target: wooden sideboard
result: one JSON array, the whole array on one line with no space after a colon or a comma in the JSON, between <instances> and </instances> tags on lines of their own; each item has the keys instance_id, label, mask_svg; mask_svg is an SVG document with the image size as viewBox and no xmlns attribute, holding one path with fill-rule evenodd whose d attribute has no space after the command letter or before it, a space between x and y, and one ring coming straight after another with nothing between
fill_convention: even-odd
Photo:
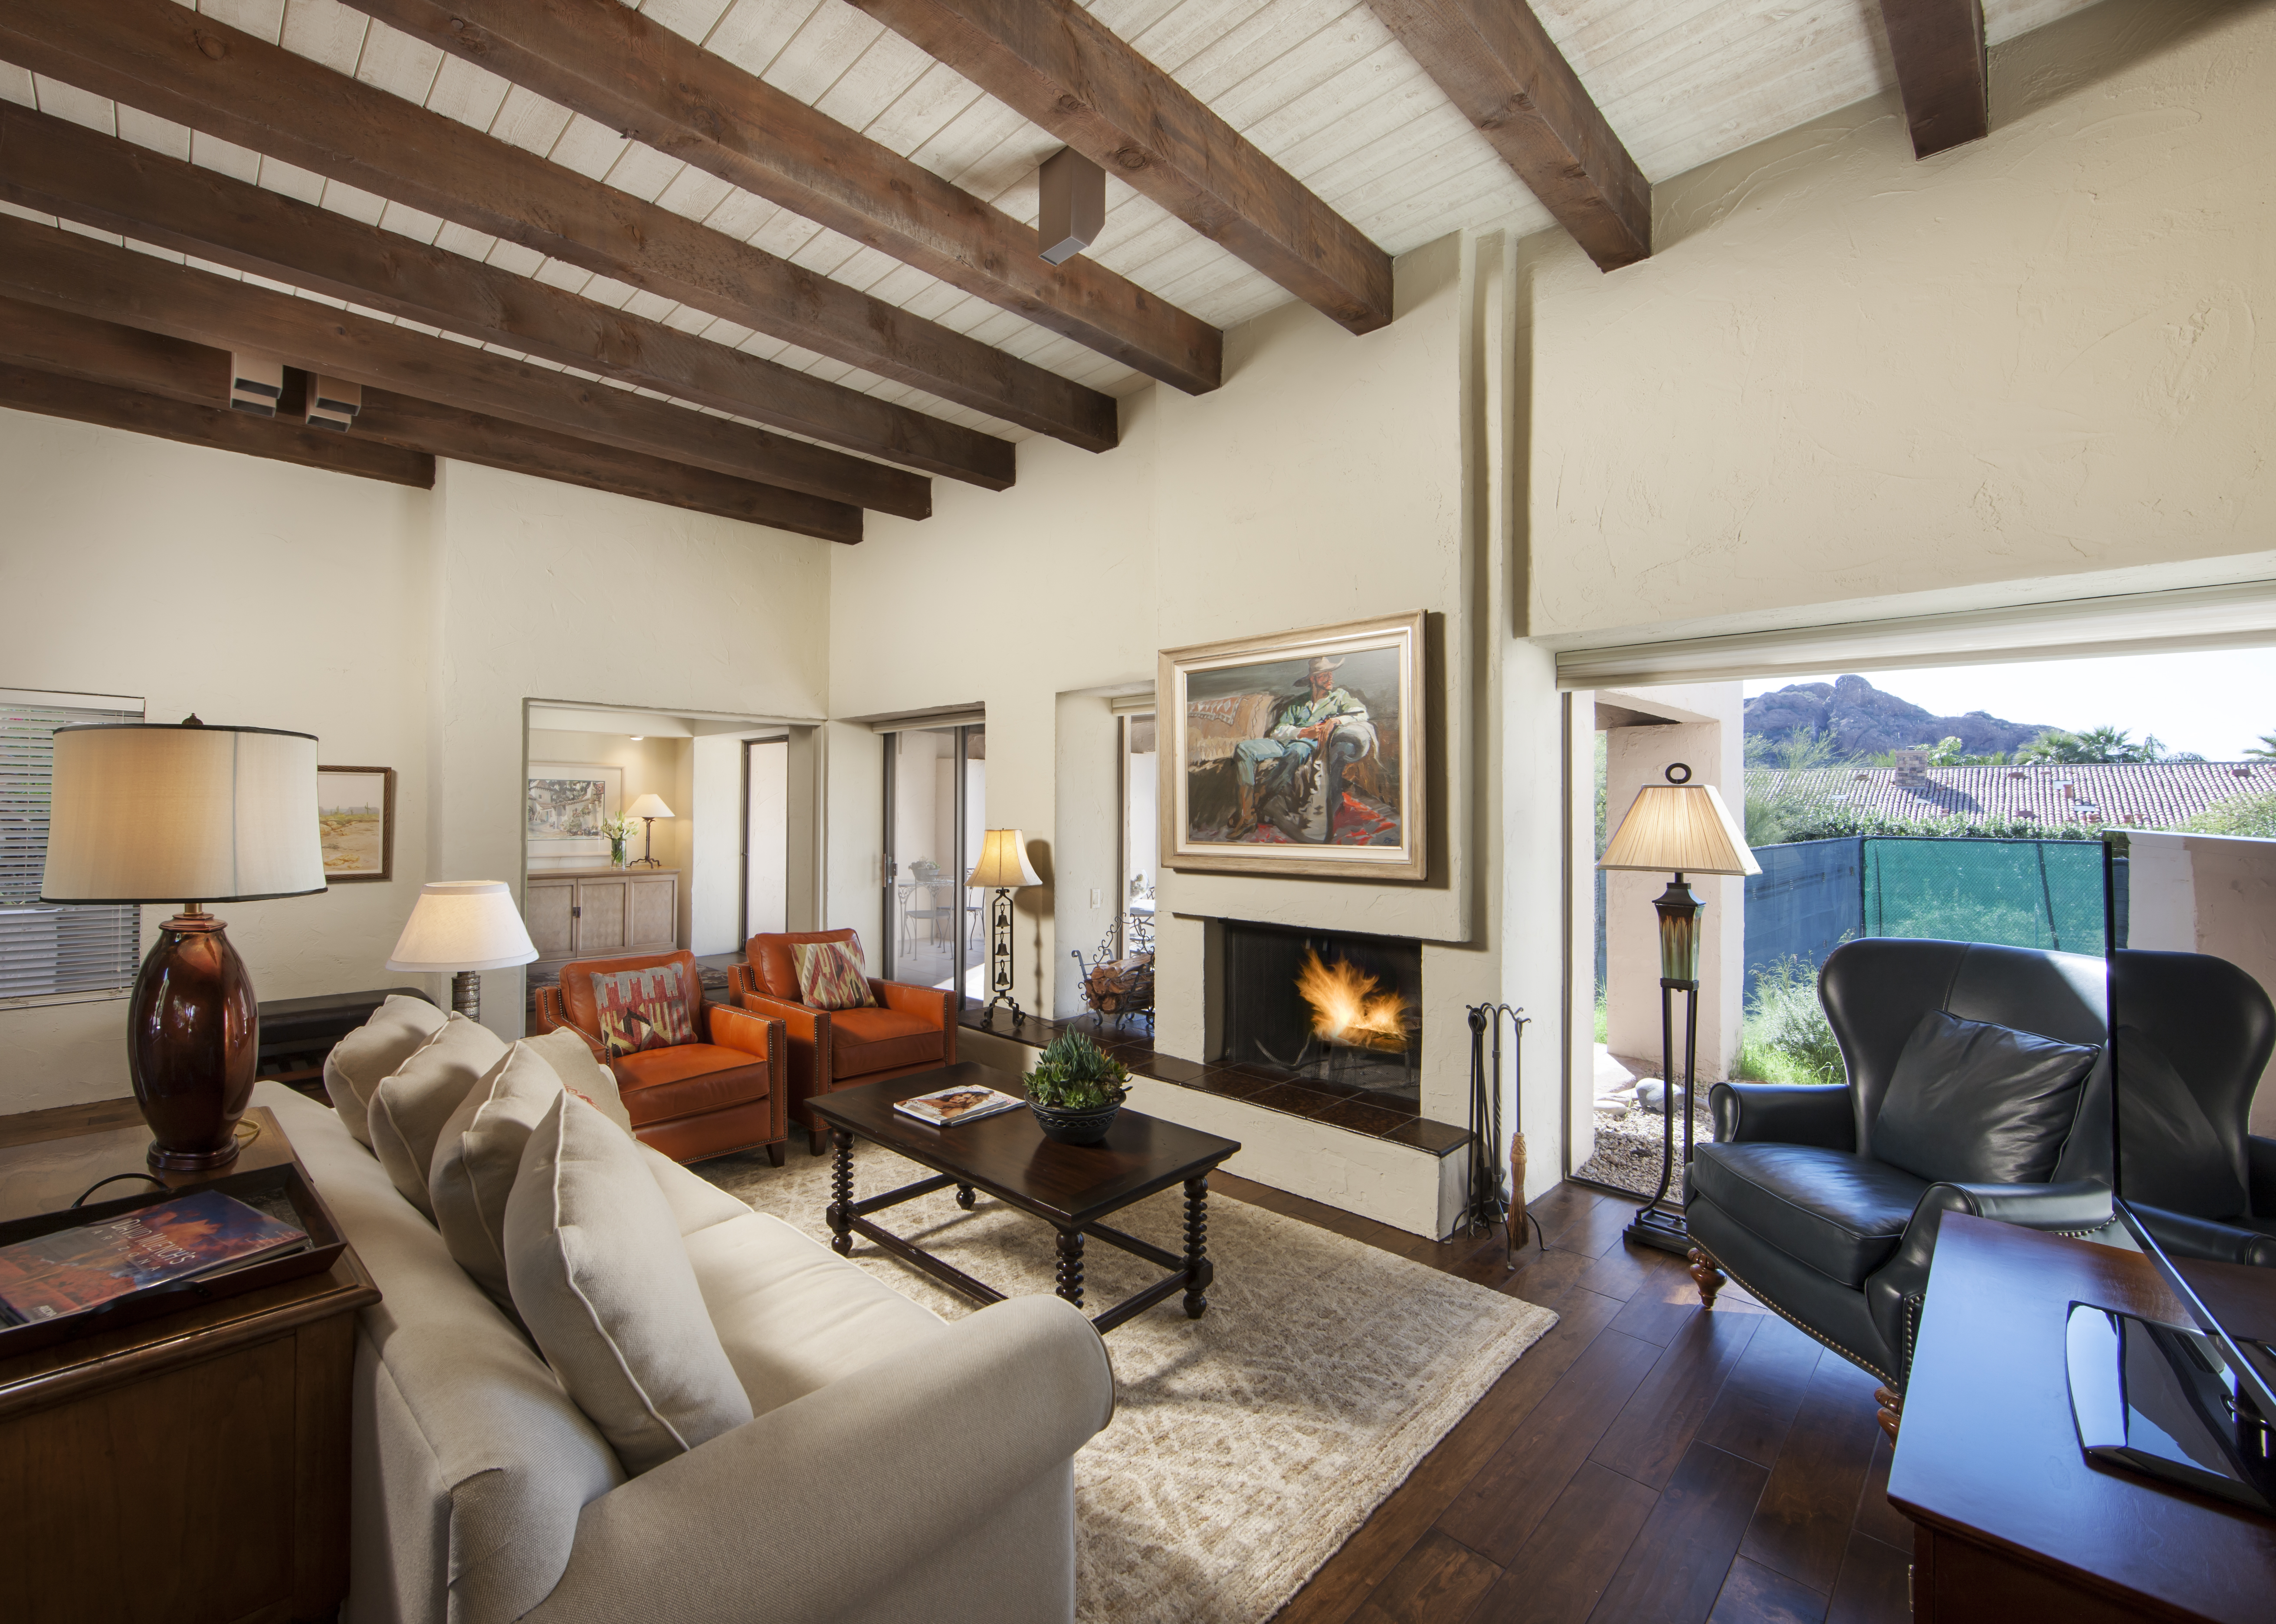
<instances>
[{"instance_id":1,"label":"wooden sideboard","mask_svg":"<svg viewBox=\"0 0 2276 1624\"><path fill-rule=\"evenodd\" d=\"M526 880L523 917L539 956L530 968L546 969L576 959L673 951L678 946L679 869L603 868L532 872Z\"/></svg>"}]
</instances>

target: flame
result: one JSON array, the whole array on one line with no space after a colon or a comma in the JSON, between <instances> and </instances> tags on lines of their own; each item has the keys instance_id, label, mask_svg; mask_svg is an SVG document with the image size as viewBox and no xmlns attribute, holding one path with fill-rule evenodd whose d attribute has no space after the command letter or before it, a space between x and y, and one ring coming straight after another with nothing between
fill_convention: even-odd
<instances>
[{"instance_id":1,"label":"flame","mask_svg":"<svg viewBox=\"0 0 2276 1624\"><path fill-rule=\"evenodd\" d=\"M1313 1034L1324 1041L1354 1046L1403 1051L1407 1043L1405 998L1396 990L1376 995L1377 978L1340 959L1331 967L1324 964L1315 951L1308 949L1295 987L1313 1009Z\"/></svg>"}]
</instances>

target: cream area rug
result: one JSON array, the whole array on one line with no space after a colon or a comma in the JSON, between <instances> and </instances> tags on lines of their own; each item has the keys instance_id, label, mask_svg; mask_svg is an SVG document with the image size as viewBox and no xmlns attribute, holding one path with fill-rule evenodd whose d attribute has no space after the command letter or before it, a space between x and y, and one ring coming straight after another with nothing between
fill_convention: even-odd
<instances>
[{"instance_id":1,"label":"cream area rug","mask_svg":"<svg viewBox=\"0 0 2276 1624\"><path fill-rule=\"evenodd\" d=\"M1187 1320L1175 1295L1106 1335L1119 1389L1116 1415L1077 1457L1079 1616L1096 1624L1259 1624L1280 1608L1513 1362L1557 1321L1553 1312L1248 1203L1217 1195L1209 1201L1207 1248L1218 1269L1203 1319ZM1055 1237L1047 1224L984 1197L967 1214L946 1189L875 1215L878 1223L1009 1294L1052 1290ZM808 1156L794 1137L787 1166L774 1170L759 1153L709 1161L694 1169L755 1209L778 1216L825 1242L830 1159ZM1095 1313L1160 1278L1154 1267L1095 1240L1086 1245L1086 1309ZM960 1317L976 1306L858 1236L854 1261L946 1318ZM1183 1194L1175 1188L1117 1214L1109 1224L1174 1253L1182 1252ZM854 1153L857 1199L929 1176L918 1165L866 1143Z\"/></svg>"}]
</instances>

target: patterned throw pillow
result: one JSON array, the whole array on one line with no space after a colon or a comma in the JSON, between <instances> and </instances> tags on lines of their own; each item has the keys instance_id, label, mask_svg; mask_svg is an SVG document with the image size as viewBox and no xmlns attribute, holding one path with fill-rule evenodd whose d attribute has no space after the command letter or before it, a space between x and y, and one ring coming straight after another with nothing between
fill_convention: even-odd
<instances>
[{"instance_id":1,"label":"patterned throw pillow","mask_svg":"<svg viewBox=\"0 0 2276 1624\"><path fill-rule=\"evenodd\" d=\"M861 961L848 943L793 944L792 950L798 974L801 1001L810 1007L831 1011L872 1006L876 1004Z\"/></svg>"},{"instance_id":2,"label":"patterned throw pillow","mask_svg":"<svg viewBox=\"0 0 2276 1624\"><path fill-rule=\"evenodd\" d=\"M687 995L682 969L677 962L644 968L591 975L601 1037L611 1058L693 1043L696 1038L687 1008Z\"/></svg>"}]
</instances>

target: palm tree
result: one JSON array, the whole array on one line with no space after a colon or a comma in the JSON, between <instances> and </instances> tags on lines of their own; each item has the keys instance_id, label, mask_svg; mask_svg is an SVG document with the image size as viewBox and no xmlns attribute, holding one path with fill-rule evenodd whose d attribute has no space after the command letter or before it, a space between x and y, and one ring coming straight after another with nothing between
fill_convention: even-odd
<instances>
[{"instance_id":1,"label":"palm tree","mask_svg":"<svg viewBox=\"0 0 2276 1624\"><path fill-rule=\"evenodd\" d=\"M2015 752L2016 762L2072 764L2153 763L2167 759L2164 745L2152 734L2136 743L2124 729L2106 725L2075 733L2060 730L2048 730Z\"/></svg>"},{"instance_id":2,"label":"palm tree","mask_svg":"<svg viewBox=\"0 0 2276 1624\"><path fill-rule=\"evenodd\" d=\"M2244 756L2262 759L2276 759L2276 730L2260 736L2258 744L2244 750Z\"/></svg>"}]
</instances>

